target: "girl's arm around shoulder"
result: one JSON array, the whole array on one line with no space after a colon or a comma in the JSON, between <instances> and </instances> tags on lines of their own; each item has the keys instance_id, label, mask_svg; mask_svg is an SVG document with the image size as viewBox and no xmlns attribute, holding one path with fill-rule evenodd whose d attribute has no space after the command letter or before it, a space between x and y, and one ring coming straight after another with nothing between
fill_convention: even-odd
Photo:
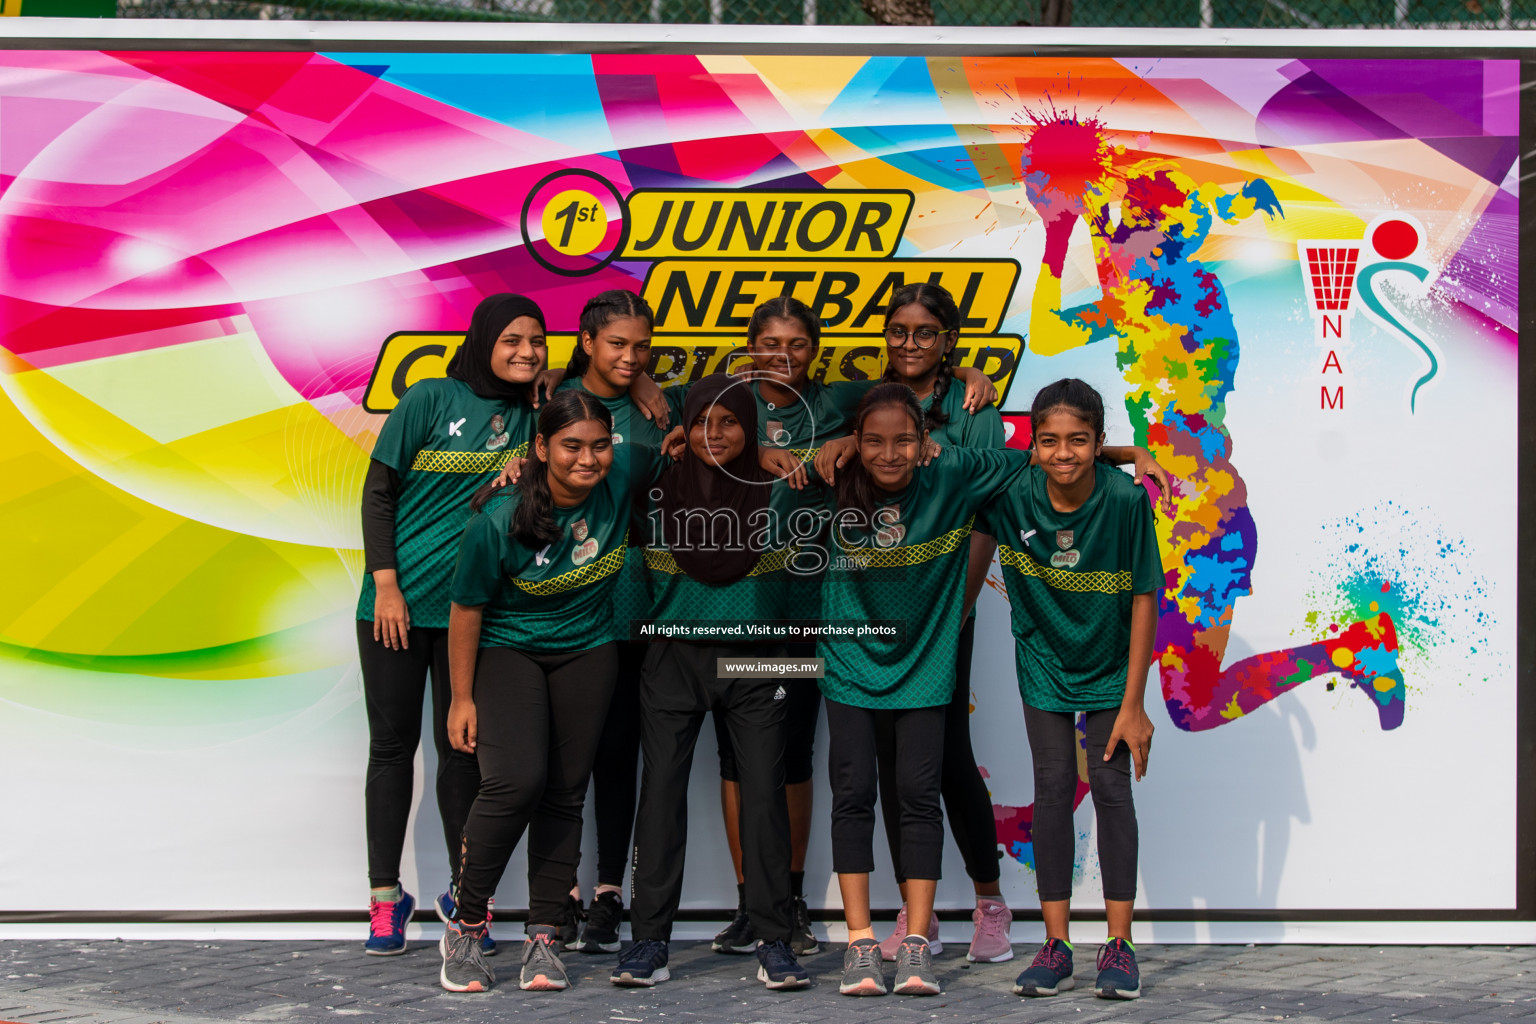
<instances>
[{"instance_id":1,"label":"girl's arm around shoulder","mask_svg":"<svg viewBox=\"0 0 1536 1024\"><path fill-rule=\"evenodd\" d=\"M968 504L978 510L1006 492L1029 467L1031 454L1028 450L1001 448L975 448L956 447L946 450L942 457L934 461L929 468L942 467L941 486L952 487L966 496Z\"/></svg>"},{"instance_id":2,"label":"girl's arm around shoulder","mask_svg":"<svg viewBox=\"0 0 1536 1024\"><path fill-rule=\"evenodd\" d=\"M443 381L435 378L419 381L408 388L395 407L387 416L376 441L370 457L401 474L409 469L416 455L426 444L432 435L433 424L438 418L439 398L444 390Z\"/></svg>"},{"instance_id":3,"label":"girl's arm around shoulder","mask_svg":"<svg viewBox=\"0 0 1536 1024\"><path fill-rule=\"evenodd\" d=\"M451 589L451 599L456 604L477 607L488 603L500 594L504 573L504 564L512 544L508 529L513 508L512 495L505 492L494 496L482 510L471 517L461 536Z\"/></svg>"}]
</instances>

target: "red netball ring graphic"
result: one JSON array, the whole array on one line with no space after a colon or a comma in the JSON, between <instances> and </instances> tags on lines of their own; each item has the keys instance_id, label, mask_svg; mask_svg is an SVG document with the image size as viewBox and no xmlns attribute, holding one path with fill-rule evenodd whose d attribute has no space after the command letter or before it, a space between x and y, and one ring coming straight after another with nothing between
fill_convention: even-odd
<instances>
[{"instance_id":1,"label":"red netball ring graphic","mask_svg":"<svg viewBox=\"0 0 1536 1024\"><path fill-rule=\"evenodd\" d=\"M540 180L529 192L523 204L520 219L521 234L527 251L545 269L563 276L580 276L596 272L611 263L622 250L628 229L623 196L611 182L594 172L577 169L568 169L551 173Z\"/></svg>"},{"instance_id":2,"label":"red netball ring graphic","mask_svg":"<svg viewBox=\"0 0 1536 1024\"><path fill-rule=\"evenodd\" d=\"M1377 254L1385 260L1403 260L1411 256L1418 250L1421 240L1419 229L1407 219L1394 218L1381 221L1370 232L1370 244Z\"/></svg>"}]
</instances>

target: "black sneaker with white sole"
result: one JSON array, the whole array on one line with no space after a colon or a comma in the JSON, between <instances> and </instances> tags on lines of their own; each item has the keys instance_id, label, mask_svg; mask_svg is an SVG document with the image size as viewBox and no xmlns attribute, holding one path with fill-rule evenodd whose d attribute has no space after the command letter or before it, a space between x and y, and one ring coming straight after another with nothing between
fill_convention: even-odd
<instances>
[{"instance_id":1,"label":"black sneaker with white sole","mask_svg":"<svg viewBox=\"0 0 1536 1024\"><path fill-rule=\"evenodd\" d=\"M574 948L586 954L609 953L619 952L620 947L619 930L622 918L623 904L618 892L604 891L596 896L589 905L586 912L586 921L582 929L581 938Z\"/></svg>"},{"instance_id":2,"label":"black sneaker with white sole","mask_svg":"<svg viewBox=\"0 0 1536 1024\"><path fill-rule=\"evenodd\" d=\"M789 944L781 940L760 943L755 952L759 962L758 979L770 989L775 990L802 988L810 986L810 976L808 971L798 963Z\"/></svg>"},{"instance_id":3,"label":"black sneaker with white sole","mask_svg":"<svg viewBox=\"0 0 1536 1024\"><path fill-rule=\"evenodd\" d=\"M812 930L807 903L802 896L793 896L790 948L797 957L814 955L820 952L819 943Z\"/></svg>"},{"instance_id":4,"label":"black sneaker with white sole","mask_svg":"<svg viewBox=\"0 0 1536 1024\"><path fill-rule=\"evenodd\" d=\"M716 952L727 954L750 954L756 951L757 941L752 923L744 907L739 906L731 923L714 937L711 948Z\"/></svg>"},{"instance_id":5,"label":"black sneaker with white sole","mask_svg":"<svg viewBox=\"0 0 1536 1024\"><path fill-rule=\"evenodd\" d=\"M618 964L609 979L616 985L627 987L649 987L671 979L668 968L669 946L665 940L640 940L635 942L622 953Z\"/></svg>"}]
</instances>

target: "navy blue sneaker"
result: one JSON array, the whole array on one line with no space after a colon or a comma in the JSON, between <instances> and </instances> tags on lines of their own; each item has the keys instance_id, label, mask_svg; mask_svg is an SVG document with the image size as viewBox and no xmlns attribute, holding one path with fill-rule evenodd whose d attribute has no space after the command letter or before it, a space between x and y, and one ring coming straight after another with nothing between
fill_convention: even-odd
<instances>
[{"instance_id":1,"label":"navy blue sneaker","mask_svg":"<svg viewBox=\"0 0 1536 1024\"><path fill-rule=\"evenodd\" d=\"M799 964L789 944L782 940L759 943L755 952L760 964L757 977L768 988L774 990L802 988L810 985L810 973Z\"/></svg>"},{"instance_id":2,"label":"navy blue sneaker","mask_svg":"<svg viewBox=\"0 0 1536 1024\"><path fill-rule=\"evenodd\" d=\"M649 987L671 979L668 968L669 948L668 942L660 940L638 940L621 953L619 962L610 979L614 984L627 987Z\"/></svg>"},{"instance_id":3,"label":"navy blue sneaker","mask_svg":"<svg viewBox=\"0 0 1536 1024\"><path fill-rule=\"evenodd\" d=\"M456 888L451 885L449 890L441 894L435 901L435 909L438 917L445 924L452 923L456 907ZM481 956L495 956L498 950L497 943L490 934L491 914L488 909L483 938L481 942Z\"/></svg>"},{"instance_id":4,"label":"navy blue sneaker","mask_svg":"<svg viewBox=\"0 0 1536 1024\"><path fill-rule=\"evenodd\" d=\"M1101 947L1097 959L1098 973L1094 992L1099 998L1114 999L1138 999L1141 994L1138 966L1133 945L1125 939L1113 938Z\"/></svg>"},{"instance_id":5,"label":"navy blue sneaker","mask_svg":"<svg viewBox=\"0 0 1536 1024\"><path fill-rule=\"evenodd\" d=\"M370 955L397 955L403 953L406 947L405 930L415 909L415 899L409 894L402 891L401 899L397 901L370 900L370 935L365 944L365 952Z\"/></svg>"},{"instance_id":6,"label":"navy blue sneaker","mask_svg":"<svg viewBox=\"0 0 1536 1024\"><path fill-rule=\"evenodd\" d=\"M1037 953L1030 966L1019 975L1013 988L1014 994L1026 996L1052 996L1075 987L1073 975L1073 950L1071 944L1061 939L1048 939Z\"/></svg>"}]
</instances>

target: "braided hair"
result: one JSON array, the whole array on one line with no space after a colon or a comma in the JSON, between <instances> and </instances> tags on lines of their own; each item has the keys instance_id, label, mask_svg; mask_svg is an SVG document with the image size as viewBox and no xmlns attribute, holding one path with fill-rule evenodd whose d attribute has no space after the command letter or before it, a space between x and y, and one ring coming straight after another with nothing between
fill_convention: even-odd
<instances>
[{"instance_id":1,"label":"braided hair","mask_svg":"<svg viewBox=\"0 0 1536 1024\"><path fill-rule=\"evenodd\" d=\"M940 322L944 334L958 332L961 325L961 314L951 293L940 285L929 282L914 282L903 286L894 292L885 313L885 323L887 327L902 307L916 303L922 306ZM953 351L943 356L939 364L925 423L926 429L933 431L949 423L949 415L942 410L943 399L954 380ZM889 381L897 381L894 368L888 366L883 379Z\"/></svg>"},{"instance_id":2,"label":"braided hair","mask_svg":"<svg viewBox=\"0 0 1536 1024\"><path fill-rule=\"evenodd\" d=\"M612 289L595 295L586 302L580 315L578 340L561 381L577 379L584 375L590 365L590 358L582 344L582 339L590 337L594 340L602 329L615 320L632 317L642 318L649 328L654 328L654 314L648 302L638 294L624 289Z\"/></svg>"}]
</instances>

